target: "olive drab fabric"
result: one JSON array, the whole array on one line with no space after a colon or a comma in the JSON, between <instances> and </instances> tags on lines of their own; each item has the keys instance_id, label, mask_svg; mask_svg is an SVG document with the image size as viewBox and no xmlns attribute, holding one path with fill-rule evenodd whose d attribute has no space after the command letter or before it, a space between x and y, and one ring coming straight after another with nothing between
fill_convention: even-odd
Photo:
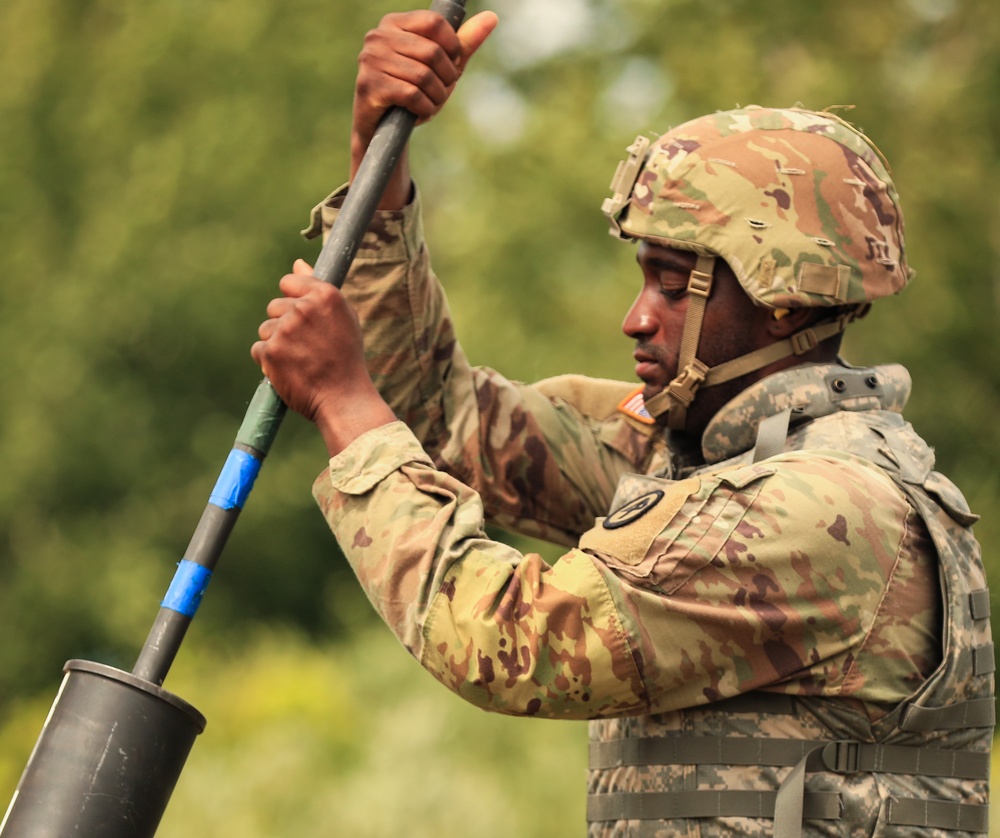
<instances>
[{"instance_id":1,"label":"olive drab fabric","mask_svg":"<svg viewBox=\"0 0 1000 838\"><path fill-rule=\"evenodd\" d=\"M603 204L615 235L650 240L685 249L704 251L724 258L756 303L777 308L863 304L899 292L912 276L905 259L903 218L894 184L876 149L862 133L832 114L795 108L782 109L750 107L701 117L676 127L654 141L640 136L629 149L631 157L620 165L611 187L615 194Z\"/></svg>"},{"instance_id":2,"label":"olive drab fabric","mask_svg":"<svg viewBox=\"0 0 1000 838\"><path fill-rule=\"evenodd\" d=\"M987 591L971 526L975 518L954 486L934 471L932 454L901 416L910 380L900 366L857 369L837 364L792 367L749 388L717 414L695 451L648 420L633 385L568 376L528 386L469 365L456 339L443 290L430 268L417 197L405 210L377 214L344 288L362 318L369 369L400 421L363 435L331 462L314 484L315 497L372 604L414 657L450 690L486 710L518 715L592 720L588 818L591 836L947 835L985 833L993 686ZM485 521L566 545L566 554L553 565L486 538ZM336 213L336 194L315 210L311 235L326 230Z\"/></svg>"}]
</instances>

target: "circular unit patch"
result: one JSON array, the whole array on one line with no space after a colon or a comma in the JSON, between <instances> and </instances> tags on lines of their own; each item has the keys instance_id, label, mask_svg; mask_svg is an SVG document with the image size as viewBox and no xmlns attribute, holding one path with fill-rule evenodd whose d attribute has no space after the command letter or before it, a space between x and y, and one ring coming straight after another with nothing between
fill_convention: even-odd
<instances>
[{"instance_id":1,"label":"circular unit patch","mask_svg":"<svg viewBox=\"0 0 1000 838\"><path fill-rule=\"evenodd\" d=\"M629 502L608 516L603 523L604 528L610 530L620 528L632 523L642 517L663 499L665 493L661 490L654 490Z\"/></svg>"}]
</instances>

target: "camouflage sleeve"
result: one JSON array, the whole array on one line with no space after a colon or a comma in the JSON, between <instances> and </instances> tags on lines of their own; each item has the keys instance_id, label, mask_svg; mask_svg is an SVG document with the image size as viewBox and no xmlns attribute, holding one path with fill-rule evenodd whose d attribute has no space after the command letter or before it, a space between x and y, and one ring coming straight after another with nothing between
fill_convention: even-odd
<instances>
[{"instance_id":1,"label":"camouflage sleeve","mask_svg":"<svg viewBox=\"0 0 1000 838\"><path fill-rule=\"evenodd\" d=\"M571 544L608 505L620 473L642 468L655 448L650 429L617 413L616 406L631 388L628 384L570 377L533 386L510 381L490 369L471 367L456 337L444 291L432 270L422 230L419 192L403 211L378 212L364 239L343 289L362 320L367 360L374 382L399 419L407 424L438 467L479 491L492 523L559 543ZM307 237L329 231L345 193L342 187L315 209Z\"/></svg>"},{"instance_id":2,"label":"camouflage sleeve","mask_svg":"<svg viewBox=\"0 0 1000 838\"><path fill-rule=\"evenodd\" d=\"M930 569L912 567L906 544L908 506L891 482L849 457L785 455L767 467L754 466L679 482L659 481L600 520L554 566L485 537L480 496L456 479L437 470L404 425L395 423L363 436L333 460L314 488L316 498L373 605L411 653L442 683L472 703L496 712L564 718L588 718L679 709L761 688L804 694L850 695L867 700L895 700L911 691L914 663L902 649L924 648L908 636L908 618L933 608L923 593ZM896 668L867 668L866 658L888 652Z\"/></svg>"}]
</instances>

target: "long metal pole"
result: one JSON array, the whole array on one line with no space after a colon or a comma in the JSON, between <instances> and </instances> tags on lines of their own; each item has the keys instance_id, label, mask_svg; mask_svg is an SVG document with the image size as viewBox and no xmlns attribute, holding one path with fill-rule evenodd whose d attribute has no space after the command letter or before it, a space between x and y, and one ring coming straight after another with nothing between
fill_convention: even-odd
<instances>
[{"instance_id":1,"label":"long metal pole","mask_svg":"<svg viewBox=\"0 0 1000 838\"><path fill-rule=\"evenodd\" d=\"M245 503L286 412L286 407L266 377L259 385L251 401L232 448L192 538L164 598L152 627L131 674L161 686L174 660L238 516ZM358 170L342 208L314 268L315 276L340 288L415 123L415 115L401 108L393 108L383 117ZM457 29L465 16L465 0L435 0L430 7Z\"/></svg>"}]
</instances>

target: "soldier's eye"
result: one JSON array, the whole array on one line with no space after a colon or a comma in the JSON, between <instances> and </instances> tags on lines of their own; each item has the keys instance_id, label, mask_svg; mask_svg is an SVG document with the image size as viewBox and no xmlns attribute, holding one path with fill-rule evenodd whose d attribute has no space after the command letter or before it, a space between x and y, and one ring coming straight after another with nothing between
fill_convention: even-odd
<instances>
[{"instance_id":1,"label":"soldier's eye","mask_svg":"<svg viewBox=\"0 0 1000 838\"><path fill-rule=\"evenodd\" d=\"M661 294L669 300L673 301L677 301L683 298L687 294L687 290L686 286L681 288L661 288Z\"/></svg>"}]
</instances>

